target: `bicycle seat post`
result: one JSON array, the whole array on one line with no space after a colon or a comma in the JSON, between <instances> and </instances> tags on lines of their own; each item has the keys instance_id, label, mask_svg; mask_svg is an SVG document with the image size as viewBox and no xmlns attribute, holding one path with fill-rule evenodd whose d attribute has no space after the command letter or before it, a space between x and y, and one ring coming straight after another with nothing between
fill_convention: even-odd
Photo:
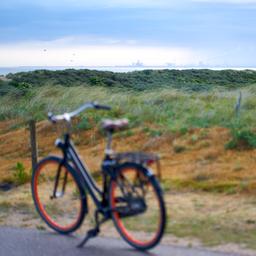
<instances>
[{"instance_id":1,"label":"bicycle seat post","mask_svg":"<svg viewBox=\"0 0 256 256\"><path fill-rule=\"evenodd\" d=\"M105 153L107 156L112 154L113 153L112 146L112 133L114 133L110 130L111 131L107 131L107 145L106 143Z\"/></svg>"}]
</instances>

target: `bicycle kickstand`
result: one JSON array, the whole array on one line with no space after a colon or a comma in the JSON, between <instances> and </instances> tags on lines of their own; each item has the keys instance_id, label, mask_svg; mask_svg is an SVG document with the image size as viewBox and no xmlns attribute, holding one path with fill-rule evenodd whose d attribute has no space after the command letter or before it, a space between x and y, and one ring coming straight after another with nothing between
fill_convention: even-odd
<instances>
[{"instance_id":1,"label":"bicycle kickstand","mask_svg":"<svg viewBox=\"0 0 256 256\"><path fill-rule=\"evenodd\" d=\"M100 231L100 228L99 228L102 223L103 221L104 223L104 219L101 223L99 220L99 211L95 211L95 220L96 224L95 228L89 230L82 241L77 245L78 248L82 248L84 245L85 244L86 244L88 240L97 236Z\"/></svg>"}]
</instances>

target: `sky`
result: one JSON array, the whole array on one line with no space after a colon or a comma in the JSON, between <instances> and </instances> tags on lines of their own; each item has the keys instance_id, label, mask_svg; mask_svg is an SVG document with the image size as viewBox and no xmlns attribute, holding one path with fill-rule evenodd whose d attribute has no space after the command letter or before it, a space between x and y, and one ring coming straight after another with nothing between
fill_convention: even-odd
<instances>
[{"instance_id":1,"label":"sky","mask_svg":"<svg viewBox=\"0 0 256 256\"><path fill-rule=\"evenodd\" d=\"M103 0L2 0L0 7L0 67L23 66L102 66L131 65L139 61L148 66L163 65L177 66L244 67L256 67L256 0Z\"/></svg>"}]
</instances>

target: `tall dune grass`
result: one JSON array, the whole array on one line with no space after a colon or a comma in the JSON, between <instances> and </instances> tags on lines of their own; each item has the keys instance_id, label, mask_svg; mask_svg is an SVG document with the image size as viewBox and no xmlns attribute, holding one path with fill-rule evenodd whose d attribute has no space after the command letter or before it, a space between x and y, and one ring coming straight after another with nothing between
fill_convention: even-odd
<instances>
[{"instance_id":1,"label":"tall dune grass","mask_svg":"<svg viewBox=\"0 0 256 256\"><path fill-rule=\"evenodd\" d=\"M87 114L97 120L102 116L123 117L125 116L129 118L136 124L147 122L153 124L157 124L162 130L169 130L178 131L182 129L197 127L208 127L215 126L232 127L235 125L249 129L253 129L256 124L256 120L255 111L256 107L255 90L254 86L242 90L242 103L239 117L236 116L234 111L239 91L222 91L200 92L188 93L172 89L162 89L151 91L135 92L130 90L116 89L109 89L105 87L92 87L78 86L74 87L50 86L42 86L44 87L30 89L23 93L17 93L17 91L10 91L5 95L0 97L0 117L2 120L6 119L17 118L25 120L32 118L40 119L45 119L47 112L62 113L66 111L70 111L79 106L83 103L96 100L103 104L107 104L113 107L112 111L109 113L102 111L91 111Z\"/></svg>"}]
</instances>

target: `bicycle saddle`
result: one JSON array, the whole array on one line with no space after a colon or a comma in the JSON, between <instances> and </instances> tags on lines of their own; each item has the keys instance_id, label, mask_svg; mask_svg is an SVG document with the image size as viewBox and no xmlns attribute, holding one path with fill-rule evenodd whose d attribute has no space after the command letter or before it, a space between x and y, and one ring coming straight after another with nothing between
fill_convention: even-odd
<instances>
[{"instance_id":1,"label":"bicycle saddle","mask_svg":"<svg viewBox=\"0 0 256 256\"><path fill-rule=\"evenodd\" d=\"M128 126L129 122L129 120L127 119L118 119L114 120L108 119L106 119L102 121L102 127L104 130L113 132L114 131L120 130Z\"/></svg>"}]
</instances>

